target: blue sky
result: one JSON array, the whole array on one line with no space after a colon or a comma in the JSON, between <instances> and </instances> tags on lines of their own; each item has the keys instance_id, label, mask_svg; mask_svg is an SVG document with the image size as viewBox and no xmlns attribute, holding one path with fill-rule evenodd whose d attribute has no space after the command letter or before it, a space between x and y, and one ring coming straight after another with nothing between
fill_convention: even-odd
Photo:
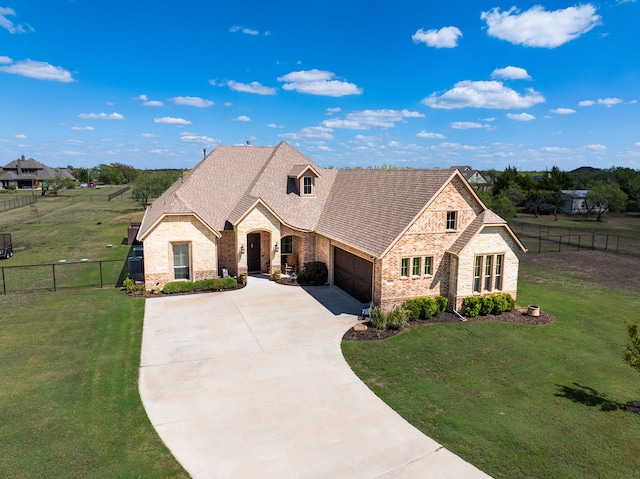
<instances>
[{"instance_id":1,"label":"blue sky","mask_svg":"<svg viewBox=\"0 0 640 479\"><path fill-rule=\"evenodd\" d=\"M479 169L517 167L522 170L542 170L557 165L566 171L584 165L599 167L622 166L640 169L640 28L640 0L612 0L588 3L508 1L334 1L210 1L0 0L0 163L5 164L24 154L51 166L91 167L101 163L123 162L138 168L191 168L217 144L275 145L283 139L323 166L345 167L391 165L425 168L469 165Z\"/></svg>"}]
</instances>

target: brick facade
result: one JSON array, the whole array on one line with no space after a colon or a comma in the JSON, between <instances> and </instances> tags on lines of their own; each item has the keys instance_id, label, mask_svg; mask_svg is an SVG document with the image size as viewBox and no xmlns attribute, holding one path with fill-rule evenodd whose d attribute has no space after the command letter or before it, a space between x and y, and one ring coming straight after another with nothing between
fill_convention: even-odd
<instances>
[{"instance_id":1,"label":"brick facade","mask_svg":"<svg viewBox=\"0 0 640 479\"><path fill-rule=\"evenodd\" d=\"M148 236L144 242L145 285L149 289L156 287L162 288L166 282L173 281L173 251L172 244L177 243L189 243L190 274L192 280L215 277L218 273L217 239L215 234L203 225L194 215L174 215L165 217L155 228L152 235Z\"/></svg>"},{"instance_id":2,"label":"brick facade","mask_svg":"<svg viewBox=\"0 0 640 479\"><path fill-rule=\"evenodd\" d=\"M248 273L247 260L247 234L252 233L260 233L261 243L261 272L270 273L280 269L280 254L275 252L275 244L280 242L280 223L276 217L262 204L258 204L248 213L236 227L236 234L238 251L244 251L239 254L238 268L238 274Z\"/></svg>"}]
</instances>

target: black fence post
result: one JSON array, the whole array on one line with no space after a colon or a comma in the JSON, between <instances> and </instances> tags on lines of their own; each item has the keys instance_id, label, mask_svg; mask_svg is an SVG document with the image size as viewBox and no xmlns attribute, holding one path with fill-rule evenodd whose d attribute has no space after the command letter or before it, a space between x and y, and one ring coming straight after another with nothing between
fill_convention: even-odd
<instances>
[{"instance_id":1,"label":"black fence post","mask_svg":"<svg viewBox=\"0 0 640 479\"><path fill-rule=\"evenodd\" d=\"M99 261L100 277L100 288L103 288L103 273L102 264L102 260Z\"/></svg>"},{"instance_id":2,"label":"black fence post","mask_svg":"<svg viewBox=\"0 0 640 479\"><path fill-rule=\"evenodd\" d=\"M53 281L54 291L57 291L56 280L55 267L55 263L52 263Z\"/></svg>"},{"instance_id":3,"label":"black fence post","mask_svg":"<svg viewBox=\"0 0 640 479\"><path fill-rule=\"evenodd\" d=\"M592 233L592 237L591 248L593 251L595 248L595 233Z\"/></svg>"},{"instance_id":4,"label":"black fence post","mask_svg":"<svg viewBox=\"0 0 640 479\"><path fill-rule=\"evenodd\" d=\"M3 290L3 294L6 295L6 285L5 274L4 267L2 267L1 270L2 270L2 274Z\"/></svg>"}]
</instances>

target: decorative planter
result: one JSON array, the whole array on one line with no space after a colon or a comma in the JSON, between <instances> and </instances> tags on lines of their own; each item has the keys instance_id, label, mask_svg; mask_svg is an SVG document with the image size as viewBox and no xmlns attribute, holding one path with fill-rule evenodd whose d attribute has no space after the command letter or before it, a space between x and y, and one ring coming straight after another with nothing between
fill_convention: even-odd
<instances>
[{"instance_id":1,"label":"decorative planter","mask_svg":"<svg viewBox=\"0 0 640 479\"><path fill-rule=\"evenodd\" d=\"M535 317L539 316L540 312L540 310L539 306L535 305L530 305L529 304L527 313L529 316L533 316Z\"/></svg>"}]
</instances>

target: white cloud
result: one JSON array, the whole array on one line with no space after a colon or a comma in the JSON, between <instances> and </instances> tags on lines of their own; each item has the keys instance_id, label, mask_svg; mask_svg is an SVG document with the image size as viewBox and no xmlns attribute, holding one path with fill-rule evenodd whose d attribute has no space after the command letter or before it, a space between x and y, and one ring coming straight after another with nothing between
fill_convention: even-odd
<instances>
[{"instance_id":1,"label":"white cloud","mask_svg":"<svg viewBox=\"0 0 640 479\"><path fill-rule=\"evenodd\" d=\"M584 100L579 102L578 105L582 107L587 107L595 105L595 104L604 105L608 107L619 104L623 103L623 99L615 98L608 97L603 99L593 100ZM634 103L636 102L631 102Z\"/></svg>"},{"instance_id":2,"label":"white cloud","mask_svg":"<svg viewBox=\"0 0 640 479\"><path fill-rule=\"evenodd\" d=\"M211 138L212 137L202 136L196 135L191 133L184 132L180 134L180 141L188 143L193 143L205 145L209 146L213 146L219 144L220 142L219 140Z\"/></svg>"},{"instance_id":3,"label":"white cloud","mask_svg":"<svg viewBox=\"0 0 640 479\"><path fill-rule=\"evenodd\" d=\"M15 137L13 138L20 139L27 139L27 135L23 134L17 134L13 136Z\"/></svg>"},{"instance_id":4,"label":"white cloud","mask_svg":"<svg viewBox=\"0 0 640 479\"><path fill-rule=\"evenodd\" d=\"M416 134L417 137L425 139L442 139L446 138L446 136L442 134L438 133L430 132L424 130Z\"/></svg>"},{"instance_id":5,"label":"white cloud","mask_svg":"<svg viewBox=\"0 0 640 479\"><path fill-rule=\"evenodd\" d=\"M423 42L428 46L438 48L453 48L458 46L458 41L459 37L462 37L462 33L460 29L454 26L447 26L449 27L444 27L439 30L432 29L427 31L420 29L412 36L412 40L417 43Z\"/></svg>"},{"instance_id":6,"label":"white cloud","mask_svg":"<svg viewBox=\"0 0 640 479\"><path fill-rule=\"evenodd\" d=\"M310 127L304 128L294 133L288 133L279 135L280 137L293 140L300 140L315 139L330 140L335 138L331 135L332 129L320 126L316 126L314 127Z\"/></svg>"},{"instance_id":7,"label":"white cloud","mask_svg":"<svg viewBox=\"0 0 640 479\"><path fill-rule=\"evenodd\" d=\"M280 125L273 123L269 123L267 126L270 128L277 129L281 129L286 127L284 125Z\"/></svg>"},{"instance_id":8,"label":"white cloud","mask_svg":"<svg viewBox=\"0 0 640 479\"><path fill-rule=\"evenodd\" d=\"M376 127L381 128L391 128L395 127L397 123L407 118L424 117L424 115L418 112L413 112L405 109L401 110L382 109L380 110L367 110L350 113L346 115L346 119L332 119L323 121L322 126L330 128L339 128L348 129L365 130Z\"/></svg>"},{"instance_id":9,"label":"white cloud","mask_svg":"<svg viewBox=\"0 0 640 479\"><path fill-rule=\"evenodd\" d=\"M158 136L152 133L142 133L137 136L144 138L158 138Z\"/></svg>"},{"instance_id":10,"label":"white cloud","mask_svg":"<svg viewBox=\"0 0 640 479\"><path fill-rule=\"evenodd\" d=\"M213 106L215 102L208 100L199 97L185 96L179 96L168 99L177 105L183 105L196 107L201 108L205 108Z\"/></svg>"},{"instance_id":11,"label":"white cloud","mask_svg":"<svg viewBox=\"0 0 640 479\"><path fill-rule=\"evenodd\" d=\"M566 153L571 151L570 149L561 147L544 147L540 149L542 150L541 151L549 153Z\"/></svg>"},{"instance_id":12,"label":"white cloud","mask_svg":"<svg viewBox=\"0 0 640 479\"><path fill-rule=\"evenodd\" d=\"M332 108L327 108L326 110L326 114L328 115L332 115L332 114L341 112L343 110L339 107L336 107Z\"/></svg>"},{"instance_id":13,"label":"white cloud","mask_svg":"<svg viewBox=\"0 0 640 479\"><path fill-rule=\"evenodd\" d=\"M450 124L451 128L456 129L480 129L484 128L486 129L491 128L491 125L474 122L455 121Z\"/></svg>"},{"instance_id":14,"label":"white cloud","mask_svg":"<svg viewBox=\"0 0 640 479\"><path fill-rule=\"evenodd\" d=\"M259 35L259 31L254 29L244 27L240 26L232 26L229 31L232 33L239 32L249 35L254 36Z\"/></svg>"},{"instance_id":15,"label":"white cloud","mask_svg":"<svg viewBox=\"0 0 640 479\"><path fill-rule=\"evenodd\" d=\"M148 95L142 94L137 97L133 99L141 101L144 106L145 106L157 107L164 106L163 102L155 100L149 100L147 96Z\"/></svg>"},{"instance_id":16,"label":"white cloud","mask_svg":"<svg viewBox=\"0 0 640 479\"><path fill-rule=\"evenodd\" d=\"M549 110L553 113L561 115L575 114L576 112L576 110L568 108L559 108L555 109Z\"/></svg>"},{"instance_id":17,"label":"white cloud","mask_svg":"<svg viewBox=\"0 0 640 479\"><path fill-rule=\"evenodd\" d=\"M110 114L104 113L83 113L78 115L78 118L94 120L123 120L126 118L121 114L115 112Z\"/></svg>"},{"instance_id":18,"label":"white cloud","mask_svg":"<svg viewBox=\"0 0 640 479\"><path fill-rule=\"evenodd\" d=\"M43 80L57 81L66 83L73 82L74 80L70 72L61 67L57 67L45 62L31 60L27 59L28 60L19 61L9 65L0 67L0 71L8 73L15 74L31 78Z\"/></svg>"},{"instance_id":19,"label":"white cloud","mask_svg":"<svg viewBox=\"0 0 640 479\"><path fill-rule=\"evenodd\" d=\"M71 140L66 140L62 141L63 144L74 145L78 145L83 144L83 142L79 140L75 140L69 139Z\"/></svg>"},{"instance_id":20,"label":"white cloud","mask_svg":"<svg viewBox=\"0 0 640 479\"><path fill-rule=\"evenodd\" d=\"M531 80L531 76L528 74L527 70L519 67L509 66L503 68L498 68L493 71L491 75L492 78L498 78L516 80Z\"/></svg>"},{"instance_id":21,"label":"white cloud","mask_svg":"<svg viewBox=\"0 0 640 479\"><path fill-rule=\"evenodd\" d=\"M570 7L553 11L546 11L543 6L537 5L522 13L515 6L502 13L497 6L489 11L481 13L481 19L487 23L489 35L516 44L534 47L554 48L562 45L589 31L599 24L601 17L596 14L596 8L589 3L575 7Z\"/></svg>"},{"instance_id":22,"label":"white cloud","mask_svg":"<svg viewBox=\"0 0 640 479\"><path fill-rule=\"evenodd\" d=\"M0 27L5 28L9 33L14 34L18 34L28 32L32 32L36 31L28 24L21 24L15 25L12 21L7 18L7 16L16 16L15 12L12 8L8 8L0 7Z\"/></svg>"},{"instance_id":23,"label":"white cloud","mask_svg":"<svg viewBox=\"0 0 640 479\"><path fill-rule=\"evenodd\" d=\"M447 109L456 109L468 107L479 108L500 109L527 108L545 101L544 96L532 89L527 89L526 93L522 95L498 81L478 81L464 80L455 84L453 88L438 96L437 92L422 100L422 103L432 108Z\"/></svg>"},{"instance_id":24,"label":"white cloud","mask_svg":"<svg viewBox=\"0 0 640 479\"><path fill-rule=\"evenodd\" d=\"M322 96L339 97L350 95L357 95L362 94L363 89L352 83L334 79L336 73L314 69L313 70L292 72L276 79L279 81L286 83L281 87L285 90Z\"/></svg>"},{"instance_id":25,"label":"white cloud","mask_svg":"<svg viewBox=\"0 0 640 479\"><path fill-rule=\"evenodd\" d=\"M3 64L12 63L13 61L10 57L6 56L0 56L0 64Z\"/></svg>"},{"instance_id":26,"label":"white cloud","mask_svg":"<svg viewBox=\"0 0 640 479\"><path fill-rule=\"evenodd\" d=\"M522 112L524 113L515 114L509 113L506 115L508 119L519 121L530 121L535 120L535 116Z\"/></svg>"},{"instance_id":27,"label":"white cloud","mask_svg":"<svg viewBox=\"0 0 640 479\"><path fill-rule=\"evenodd\" d=\"M241 115L235 119L236 121L247 122L251 121L250 117L243 115Z\"/></svg>"},{"instance_id":28,"label":"white cloud","mask_svg":"<svg viewBox=\"0 0 640 479\"><path fill-rule=\"evenodd\" d=\"M188 125L192 122L182 118L167 117L163 117L161 118L156 118L154 119L154 123L159 124L163 124L184 125Z\"/></svg>"},{"instance_id":29,"label":"white cloud","mask_svg":"<svg viewBox=\"0 0 640 479\"><path fill-rule=\"evenodd\" d=\"M608 149L605 145L597 144L590 144L584 146L583 149L589 152L596 153L602 152Z\"/></svg>"},{"instance_id":30,"label":"white cloud","mask_svg":"<svg viewBox=\"0 0 640 479\"><path fill-rule=\"evenodd\" d=\"M226 83L230 89L235 91L255 94L262 95L274 95L277 93L277 89L275 88L264 86L258 82L255 81L248 84L246 84L232 80L231 80Z\"/></svg>"},{"instance_id":31,"label":"white cloud","mask_svg":"<svg viewBox=\"0 0 640 479\"><path fill-rule=\"evenodd\" d=\"M76 131L91 131L95 130L94 127L88 126L74 126L70 128Z\"/></svg>"}]
</instances>

